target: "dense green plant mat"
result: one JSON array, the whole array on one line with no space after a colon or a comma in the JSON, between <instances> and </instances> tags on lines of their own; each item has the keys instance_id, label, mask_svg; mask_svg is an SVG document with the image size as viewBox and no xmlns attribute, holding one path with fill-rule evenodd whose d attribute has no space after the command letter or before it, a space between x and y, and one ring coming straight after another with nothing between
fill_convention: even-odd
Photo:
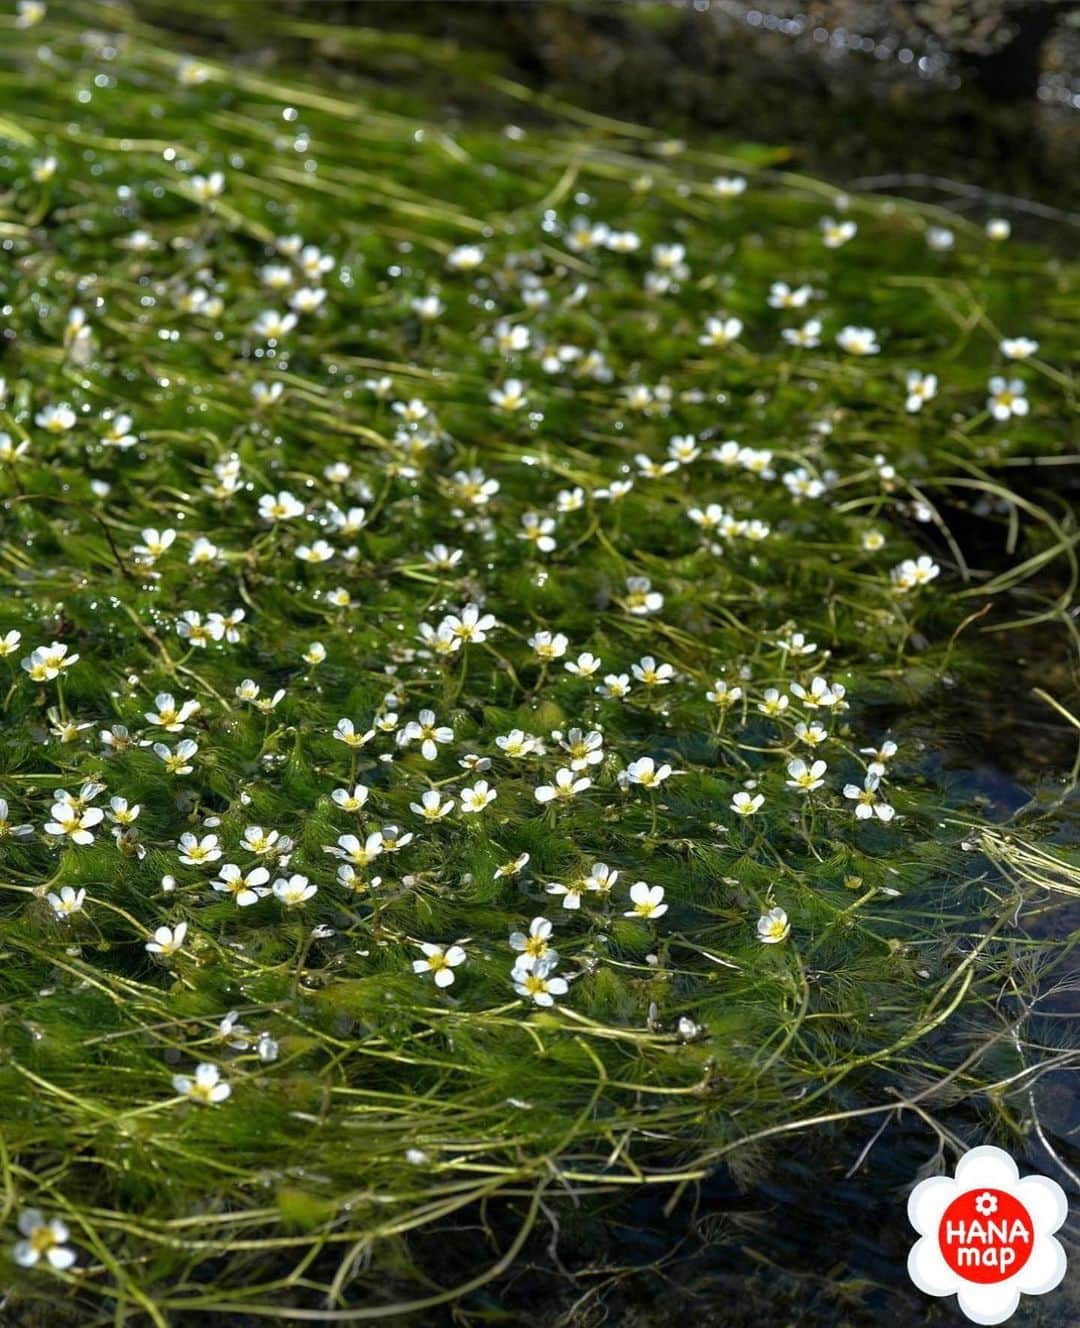
<instances>
[{"instance_id":1,"label":"dense green plant mat","mask_svg":"<svg viewBox=\"0 0 1080 1328\"><path fill-rule=\"evenodd\" d=\"M2 724L2 1098L7 1320L89 1324L284 1321L345 1322L434 1308L499 1275L562 1207L649 1182L678 1197L724 1162L767 1166L773 1141L859 1119L865 1136L900 1115L927 1123L960 1102L985 1139L1032 1128L1027 1089L1055 1050L1030 1044L1023 1017L1070 950L1026 930L1077 892L1077 869L1045 836L1068 779L1003 827L934 758L932 714L949 694L994 678L995 630L1072 631L1076 530L1066 504L1027 482L1069 453L1075 269L961 219L906 204L854 198L769 169L767 151L726 157L527 99L491 76L503 121L451 132L399 90L351 82L349 51L379 70L379 36L265 17L268 33L335 43L343 61L318 76L184 52L116 7L81 5L4 18L0 59L3 504L0 513ZM414 1266L412 1233L491 1220L488 1266ZM1010 361L1000 343L1020 336L1038 349Z\"/></svg>"}]
</instances>

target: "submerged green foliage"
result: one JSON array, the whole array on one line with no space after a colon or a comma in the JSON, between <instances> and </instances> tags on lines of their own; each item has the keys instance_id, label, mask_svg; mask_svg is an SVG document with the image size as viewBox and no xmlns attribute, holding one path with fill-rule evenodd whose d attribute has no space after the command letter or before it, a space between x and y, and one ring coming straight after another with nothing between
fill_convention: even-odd
<instances>
[{"instance_id":1,"label":"submerged green foliage","mask_svg":"<svg viewBox=\"0 0 1080 1328\"><path fill-rule=\"evenodd\" d=\"M856 235L828 248L820 220L840 206L827 186L769 170L767 152L729 158L552 106L530 107L530 129L443 128L397 91L204 57L193 64L117 8L85 4L2 30L0 93L3 365L0 668L11 672L0 739L3 1172L8 1229L26 1208L66 1222L75 1265L7 1270L13 1304L92 1324L226 1322L233 1312L344 1323L438 1305L500 1274L559 1203L645 1182L684 1188L747 1151L766 1165L769 1140L843 1119L965 1103L997 1131L1015 1130L1043 1052L1024 1043L1023 1012L1069 948L1029 938L1023 918L1077 891L1078 870L1028 826L992 828L916 737L949 690L986 677L1006 618L1072 632L1076 531L1055 499L1013 493L1008 478L1063 459L1076 396L1066 341L1076 270L956 218L945 249L937 213L897 201L847 200ZM487 1270L416 1270L409 1242L498 1196L506 1201ZM567 990L545 1009L515 988L509 934L547 917ZM279 21L281 35L336 43L379 69L377 35ZM423 943L464 948L450 987L412 970ZM216 1066L229 1097L192 1103L182 1081L202 1062ZM408 727L427 708L450 730L426 754ZM219 873L231 862L266 896L239 907ZM662 888L665 910L633 916L636 881ZM937 393L911 408L909 372L937 375ZM880 351L849 354L843 329L873 329ZM802 792L792 761L821 759L820 786ZM584 785L567 800L538 801L563 771ZM1021 335L1040 344L1019 366L999 346ZM489 77L510 118L526 93ZM293 907L284 883L297 874L317 889ZM768 303L779 281L798 291L794 310ZM161 694L199 705L167 723ZM741 324L706 345L710 318ZM781 335L819 319L800 348Z\"/></svg>"}]
</instances>

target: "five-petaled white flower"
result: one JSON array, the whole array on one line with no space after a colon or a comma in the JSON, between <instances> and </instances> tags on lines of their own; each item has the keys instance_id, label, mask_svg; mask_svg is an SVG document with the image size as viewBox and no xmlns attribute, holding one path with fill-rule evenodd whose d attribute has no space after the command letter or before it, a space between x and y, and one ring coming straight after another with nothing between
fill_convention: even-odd
<instances>
[{"instance_id":1,"label":"five-petaled white flower","mask_svg":"<svg viewBox=\"0 0 1080 1328\"><path fill-rule=\"evenodd\" d=\"M757 922L757 932L759 940L766 944L777 944L786 939L790 932L790 924L785 909L778 907L774 907L759 918Z\"/></svg>"},{"instance_id":2,"label":"five-petaled white flower","mask_svg":"<svg viewBox=\"0 0 1080 1328\"><path fill-rule=\"evenodd\" d=\"M463 947L455 944L445 948L434 943L418 943L425 958L412 960L413 971L418 974L430 972L437 987L444 988L452 985L455 979L453 969L466 961L467 955Z\"/></svg>"},{"instance_id":3,"label":"five-petaled white flower","mask_svg":"<svg viewBox=\"0 0 1080 1328\"><path fill-rule=\"evenodd\" d=\"M231 1086L221 1079L218 1067L211 1063L204 1062L197 1065L193 1076L174 1075L172 1079L172 1087L177 1094L201 1105L217 1104L226 1100L231 1094Z\"/></svg>"}]
</instances>

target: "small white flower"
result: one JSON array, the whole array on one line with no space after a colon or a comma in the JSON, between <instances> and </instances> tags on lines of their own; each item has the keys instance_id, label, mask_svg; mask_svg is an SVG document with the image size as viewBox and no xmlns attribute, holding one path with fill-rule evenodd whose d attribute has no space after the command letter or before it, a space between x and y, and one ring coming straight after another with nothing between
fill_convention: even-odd
<instances>
[{"instance_id":1,"label":"small white flower","mask_svg":"<svg viewBox=\"0 0 1080 1328\"><path fill-rule=\"evenodd\" d=\"M743 790L733 795L730 806L733 811L742 816L749 816L755 814L764 803L764 796L759 793L752 796Z\"/></svg>"},{"instance_id":2,"label":"small white flower","mask_svg":"<svg viewBox=\"0 0 1080 1328\"><path fill-rule=\"evenodd\" d=\"M881 780L881 766L868 768L862 788L853 783L847 784L843 791L844 797L855 802L855 815L858 820L865 820L875 817L883 822L891 821L895 815L895 809L889 804L878 798L878 791Z\"/></svg>"},{"instance_id":3,"label":"small white flower","mask_svg":"<svg viewBox=\"0 0 1080 1328\"><path fill-rule=\"evenodd\" d=\"M663 764L657 767L652 757L644 757L630 763L626 770L626 776L630 783L649 788L657 787L672 774L672 767L668 764Z\"/></svg>"},{"instance_id":4,"label":"small white flower","mask_svg":"<svg viewBox=\"0 0 1080 1328\"><path fill-rule=\"evenodd\" d=\"M937 376L933 374L923 374L918 371L910 371L906 379L906 410L910 413L916 413L920 411L925 403L936 396L938 383Z\"/></svg>"},{"instance_id":5,"label":"small white flower","mask_svg":"<svg viewBox=\"0 0 1080 1328\"><path fill-rule=\"evenodd\" d=\"M658 918L668 911L668 905L663 903L664 889L660 886L649 886L643 881L638 881L630 887L629 896L633 907L623 914L627 917Z\"/></svg>"},{"instance_id":6,"label":"small white flower","mask_svg":"<svg viewBox=\"0 0 1080 1328\"><path fill-rule=\"evenodd\" d=\"M210 1063L199 1063L193 1077L178 1075L173 1076L172 1085L175 1092L201 1105L217 1104L227 1099L231 1093L231 1086L222 1080L217 1066Z\"/></svg>"},{"instance_id":7,"label":"small white flower","mask_svg":"<svg viewBox=\"0 0 1080 1328\"><path fill-rule=\"evenodd\" d=\"M575 777L575 772L569 768L561 768L556 773L554 784L537 786L534 795L537 801L544 804L555 801L566 801L589 788L593 781L585 776Z\"/></svg>"},{"instance_id":8,"label":"small white flower","mask_svg":"<svg viewBox=\"0 0 1080 1328\"><path fill-rule=\"evenodd\" d=\"M48 892L47 900L57 920L66 921L72 916L83 909L87 891L83 888L76 890L70 886L63 886L58 893Z\"/></svg>"},{"instance_id":9,"label":"small white flower","mask_svg":"<svg viewBox=\"0 0 1080 1328\"><path fill-rule=\"evenodd\" d=\"M757 920L757 932L759 940L765 944L777 944L786 939L790 932L790 924L786 913L781 907L774 907Z\"/></svg>"},{"instance_id":10,"label":"small white flower","mask_svg":"<svg viewBox=\"0 0 1080 1328\"><path fill-rule=\"evenodd\" d=\"M1004 422L1013 417L1023 417L1029 413L1029 404L1026 394L1026 385L1021 379L1008 380L999 376L990 378L988 386L989 395L986 408L995 420Z\"/></svg>"},{"instance_id":11,"label":"small white flower","mask_svg":"<svg viewBox=\"0 0 1080 1328\"><path fill-rule=\"evenodd\" d=\"M481 812L497 798L497 791L489 786L486 780L480 780L474 786L462 788L460 795L460 805L462 814L473 814Z\"/></svg>"},{"instance_id":12,"label":"small white flower","mask_svg":"<svg viewBox=\"0 0 1080 1328\"><path fill-rule=\"evenodd\" d=\"M48 1221L38 1209L27 1209L20 1214L17 1225L22 1238L15 1243L12 1253L15 1263L23 1267L32 1267L38 1264L42 1258L54 1269L62 1271L72 1267L77 1255L67 1244L70 1230L62 1220L55 1218Z\"/></svg>"},{"instance_id":13,"label":"small white flower","mask_svg":"<svg viewBox=\"0 0 1080 1328\"><path fill-rule=\"evenodd\" d=\"M274 895L286 909L295 909L300 907L314 896L317 892L317 886L309 882L308 878L301 874L294 874L286 878L279 878L274 881L272 889Z\"/></svg>"},{"instance_id":14,"label":"small white flower","mask_svg":"<svg viewBox=\"0 0 1080 1328\"><path fill-rule=\"evenodd\" d=\"M855 222L850 220L838 221L831 217L823 217L820 223L823 244L828 248L833 249L841 247L852 239L857 234L857 226Z\"/></svg>"},{"instance_id":15,"label":"small white flower","mask_svg":"<svg viewBox=\"0 0 1080 1328\"><path fill-rule=\"evenodd\" d=\"M1011 360L1025 360L1034 355L1039 350L1039 342L1027 337L1021 336L1019 337L1002 339L999 344L999 349L1002 355Z\"/></svg>"},{"instance_id":16,"label":"small white flower","mask_svg":"<svg viewBox=\"0 0 1080 1328\"><path fill-rule=\"evenodd\" d=\"M269 873L266 868L256 867L245 873L240 867L234 864L224 864L219 870L217 879L211 883L213 889L220 893L231 894L238 907L249 907L268 895L271 890L265 885L269 878Z\"/></svg>"},{"instance_id":17,"label":"small white flower","mask_svg":"<svg viewBox=\"0 0 1080 1328\"><path fill-rule=\"evenodd\" d=\"M519 962L513 967L512 976L515 991L520 995L530 998L536 1005L544 1008L553 1006L555 997L565 995L568 989L568 983L562 978L554 975L555 961L553 954L546 957L532 960L526 965Z\"/></svg>"},{"instance_id":18,"label":"small white flower","mask_svg":"<svg viewBox=\"0 0 1080 1328\"><path fill-rule=\"evenodd\" d=\"M849 325L843 328L837 335L836 340L841 349L854 356L867 356L879 353L880 347L877 341L877 334L872 328Z\"/></svg>"},{"instance_id":19,"label":"small white flower","mask_svg":"<svg viewBox=\"0 0 1080 1328\"><path fill-rule=\"evenodd\" d=\"M826 761L818 760L809 765L800 758L796 758L788 763L787 772L789 777L787 781L788 786L795 788L802 792L807 793L817 790L823 786L824 781L822 777L827 769Z\"/></svg>"},{"instance_id":20,"label":"small white flower","mask_svg":"<svg viewBox=\"0 0 1080 1328\"><path fill-rule=\"evenodd\" d=\"M425 958L412 961L413 971L418 974L429 972L433 975L435 985L441 989L452 985L455 979L454 968L464 963L467 957L466 952L460 945L452 945L446 948L432 943L419 943Z\"/></svg>"},{"instance_id":21,"label":"small white flower","mask_svg":"<svg viewBox=\"0 0 1080 1328\"><path fill-rule=\"evenodd\" d=\"M175 954L182 948L186 935L188 927L186 922L179 922L174 929L164 925L157 928L153 934L152 939L145 943L145 949L149 953L165 957L169 957Z\"/></svg>"}]
</instances>

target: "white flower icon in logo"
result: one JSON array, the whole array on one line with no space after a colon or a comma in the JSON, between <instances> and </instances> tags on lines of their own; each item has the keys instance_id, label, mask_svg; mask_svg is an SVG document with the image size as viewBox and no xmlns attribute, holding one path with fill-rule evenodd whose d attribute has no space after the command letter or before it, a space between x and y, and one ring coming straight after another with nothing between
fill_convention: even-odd
<instances>
[{"instance_id":1,"label":"white flower icon in logo","mask_svg":"<svg viewBox=\"0 0 1080 1328\"><path fill-rule=\"evenodd\" d=\"M1067 1198L1059 1185L1047 1177L1032 1175L1021 1180L1015 1163L1007 1153L990 1145L969 1150L959 1161L954 1178L937 1177L920 1182L908 1199L908 1218L920 1236L908 1257L908 1272L918 1289L933 1296L957 1295L960 1310L972 1322L983 1325L1001 1324L1015 1312L1021 1294L1037 1295L1052 1291L1063 1279L1066 1269L1065 1251L1053 1235L1067 1218Z\"/></svg>"}]
</instances>

